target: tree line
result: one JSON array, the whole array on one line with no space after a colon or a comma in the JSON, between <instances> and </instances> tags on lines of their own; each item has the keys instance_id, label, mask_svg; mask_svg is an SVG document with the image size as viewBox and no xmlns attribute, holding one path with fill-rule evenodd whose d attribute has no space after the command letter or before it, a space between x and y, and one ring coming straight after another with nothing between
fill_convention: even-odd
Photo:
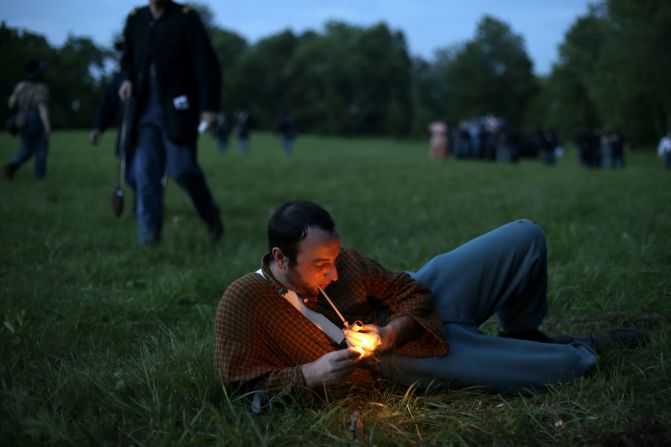
<instances>
[{"instance_id":1,"label":"tree line","mask_svg":"<svg viewBox=\"0 0 671 447\"><path fill-rule=\"evenodd\" d=\"M229 112L242 107L250 111L258 128L272 129L282 113L294 114L301 132L338 135L388 135L396 137L424 137L428 123L439 118L453 126L463 119L492 114L527 133L541 127L552 128L569 141L587 126L606 130L620 127L634 144L648 144L657 140L671 125L671 50L671 3L654 0L604 0L592 5L587 13L574 21L559 47L559 58L548 75L536 77L522 37L503 21L491 16L482 17L471 40L437 50L432 60L410 55L404 34L382 22L371 26L355 26L339 21L327 22L321 32L309 31L299 34L286 30L252 43L236 33L217 26L210 8L199 4L191 5L198 10L208 30L221 65L223 78L222 109ZM51 106L54 128L89 127L98 101L119 57L112 49L98 46L90 38L71 35L61 47L52 47L42 35L12 28L4 23L0 27L0 49L4 68L0 75L0 93L5 99L22 76L23 64L31 56L48 62L45 78L51 89ZM10 112L3 107L2 119Z\"/></svg>"}]
</instances>

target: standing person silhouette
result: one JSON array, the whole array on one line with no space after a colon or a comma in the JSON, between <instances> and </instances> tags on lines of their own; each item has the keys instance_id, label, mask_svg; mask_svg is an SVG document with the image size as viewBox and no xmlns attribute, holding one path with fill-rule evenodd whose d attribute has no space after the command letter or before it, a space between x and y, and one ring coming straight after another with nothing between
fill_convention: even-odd
<instances>
[{"instance_id":1,"label":"standing person silhouette","mask_svg":"<svg viewBox=\"0 0 671 447\"><path fill-rule=\"evenodd\" d=\"M442 121L434 121L429 124L428 129L430 133L430 144L428 157L431 159L443 159L447 157L448 153L447 125Z\"/></svg>"},{"instance_id":2,"label":"standing person silhouette","mask_svg":"<svg viewBox=\"0 0 671 447\"><path fill-rule=\"evenodd\" d=\"M244 154L248 154L250 145L250 133L252 121L250 113L244 108L243 108L235 112L236 132L238 140L238 144L240 151Z\"/></svg>"},{"instance_id":3,"label":"standing person silhouette","mask_svg":"<svg viewBox=\"0 0 671 447\"><path fill-rule=\"evenodd\" d=\"M667 135L663 136L660 140L657 151L659 156L662 160L663 167L668 170L671 169L671 130L667 132Z\"/></svg>"},{"instance_id":4,"label":"standing person silhouette","mask_svg":"<svg viewBox=\"0 0 671 447\"><path fill-rule=\"evenodd\" d=\"M219 211L196 157L198 132L214 125L220 101L221 75L218 62L205 28L195 10L169 0L150 0L148 6L132 10L128 17L124 32L125 48L120 62L124 79L119 90L121 101L136 100L136 105L131 122L131 164L132 176L136 182L138 235L141 244L150 244L161 240L164 186L161 180L166 172L188 194L200 217L206 224L211 240L216 241L223 237L224 230Z\"/></svg>"},{"instance_id":5,"label":"standing person silhouette","mask_svg":"<svg viewBox=\"0 0 671 447\"><path fill-rule=\"evenodd\" d=\"M283 113L281 117L279 122L277 126L277 130L280 134L282 139L282 148L285 155L290 156L293 151L293 142L295 138L296 134L296 124L293 115L287 113Z\"/></svg>"},{"instance_id":6,"label":"standing person silhouette","mask_svg":"<svg viewBox=\"0 0 671 447\"><path fill-rule=\"evenodd\" d=\"M3 169L5 178L11 180L20 166L30 159L34 154L35 158L35 177L42 180L46 175L48 146L51 129L48 107L49 89L41 80L46 64L35 59L29 59L25 65L25 75L24 80L18 83L8 101L9 109L17 109L16 123L19 129L20 147Z\"/></svg>"}]
</instances>

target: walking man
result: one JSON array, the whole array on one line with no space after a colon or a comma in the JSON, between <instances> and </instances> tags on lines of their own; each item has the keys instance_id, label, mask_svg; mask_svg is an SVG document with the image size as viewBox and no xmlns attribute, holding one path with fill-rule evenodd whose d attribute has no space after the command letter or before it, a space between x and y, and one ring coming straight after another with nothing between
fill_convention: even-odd
<instances>
[{"instance_id":1,"label":"walking man","mask_svg":"<svg viewBox=\"0 0 671 447\"><path fill-rule=\"evenodd\" d=\"M196 157L196 150L199 128L206 129L214 124L220 101L221 76L218 62L207 33L195 10L169 0L150 0L148 6L132 10L127 19L124 34L125 45L121 61L123 80L118 93L122 101L134 100L136 104L130 124L132 153L130 169L136 186L137 216L140 244L150 244L160 240L162 226L164 185L162 180L166 172L188 194L213 241L220 239L224 231L218 208Z\"/></svg>"},{"instance_id":2,"label":"walking man","mask_svg":"<svg viewBox=\"0 0 671 447\"><path fill-rule=\"evenodd\" d=\"M20 166L35 155L35 178L44 179L46 175L48 146L51 129L48 107L49 89L42 81L41 76L47 64L31 58L25 65L25 78L15 86L14 90L8 101L9 109L16 109L16 122L20 139L20 147L4 168L4 176L11 181Z\"/></svg>"}]
</instances>

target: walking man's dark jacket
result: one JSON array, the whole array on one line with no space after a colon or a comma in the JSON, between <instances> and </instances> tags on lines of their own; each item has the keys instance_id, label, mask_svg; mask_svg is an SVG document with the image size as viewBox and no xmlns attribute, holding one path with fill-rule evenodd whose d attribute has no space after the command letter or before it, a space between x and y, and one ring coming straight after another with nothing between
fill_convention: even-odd
<instances>
[{"instance_id":1,"label":"walking man's dark jacket","mask_svg":"<svg viewBox=\"0 0 671 447\"><path fill-rule=\"evenodd\" d=\"M148 94L151 63L155 66L158 90L168 136L175 144L195 146L201 111L219 111L221 83L220 67L208 35L197 13L192 8L170 1L161 16L155 20L148 6L135 9L129 14L124 32L125 46L121 62L123 76L132 83L133 95L137 102L132 127L133 140L137 137L137 124Z\"/></svg>"}]
</instances>

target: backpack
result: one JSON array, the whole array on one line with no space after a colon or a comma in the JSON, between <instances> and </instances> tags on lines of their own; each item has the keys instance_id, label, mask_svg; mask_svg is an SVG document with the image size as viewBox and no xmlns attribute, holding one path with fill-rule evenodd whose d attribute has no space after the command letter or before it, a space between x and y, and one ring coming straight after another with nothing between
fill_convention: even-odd
<instances>
[{"instance_id":1,"label":"backpack","mask_svg":"<svg viewBox=\"0 0 671 447\"><path fill-rule=\"evenodd\" d=\"M18 109L15 115L14 123L17 128L20 135L26 137L38 137L44 135L44 126L40 114L36 97L40 88L39 85L31 82L23 81L16 85L14 92L10 98L10 107Z\"/></svg>"}]
</instances>

